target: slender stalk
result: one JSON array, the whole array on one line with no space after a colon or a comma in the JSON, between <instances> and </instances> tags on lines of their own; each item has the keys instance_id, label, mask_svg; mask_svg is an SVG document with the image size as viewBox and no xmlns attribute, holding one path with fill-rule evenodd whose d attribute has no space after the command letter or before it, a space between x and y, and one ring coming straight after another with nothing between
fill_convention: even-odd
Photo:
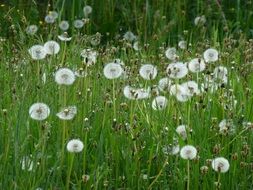
<instances>
[{"instance_id":1,"label":"slender stalk","mask_svg":"<svg viewBox=\"0 0 253 190\"><path fill-rule=\"evenodd\" d=\"M188 158L187 163L187 190L190 190L190 161Z\"/></svg>"},{"instance_id":2,"label":"slender stalk","mask_svg":"<svg viewBox=\"0 0 253 190\"><path fill-rule=\"evenodd\" d=\"M70 157L69 160L69 167L67 175L66 186L66 190L69 190L70 180L70 178L72 171L74 159L74 154L70 154L69 157Z\"/></svg>"}]
</instances>

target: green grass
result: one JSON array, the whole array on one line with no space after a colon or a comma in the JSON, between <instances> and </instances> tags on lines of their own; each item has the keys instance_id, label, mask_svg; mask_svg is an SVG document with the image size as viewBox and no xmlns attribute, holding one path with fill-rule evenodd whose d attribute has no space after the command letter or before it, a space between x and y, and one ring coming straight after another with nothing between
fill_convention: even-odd
<instances>
[{"instance_id":1,"label":"green grass","mask_svg":"<svg viewBox=\"0 0 253 190\"><path fill-rule=\"evenodd\" d=\"M182 159L179 154L173 156L164 154L162 148L166 145L173 143L173 137L177 136L175 130L178 125L185 124L191 128L187 140L179 139L180 147L190 143L198 149L198 158L190 161L190 189L218 189L215 185L219 177L207 161L219 156L227 158L230 164L229 172L220 175L221 189L253 189L252 129L244 130L243 121L253 122L253 101L252 30L252 1L223 1L220 8L216 1L163 1L134 0L130 2L113 0L67 1L50 1L51 7L44 3L33 1L18 1L11 0L0 7L0 33L0 175L0 189L64 189L187 189L187 161ZM209 91L193 98L185 103L178 102L174 96L161 92L169 100L165 110L155 111L150 106L155 95L148 99L135 101L126 99L122 92L125 85L146 86L156 85L160 79L166 76L165 68L170 61L164 55L165 49L170 46L175 47L180 39L187 40L188 50L178 50L180 61L186 62L202 54L209 47L215 47L220 53L219 61L208 65L204 73L206 75L219 65L226 66L229 74L229 83L213 93ZM49 10L58 10L64 19L72 21L83 16L82 8L86 3L94 8L89 23L80 31L71 28L68 33L74 38L66 44L66 52L63 51L65 43L59 41L57 37L60 32L57 25L49 26L44 22L44 17ZM61 50L57 56L49 56L39 61L32 60L27 50L34 44L42 44L50 39L60 42ZM72 86L58 86L54 80L54 73L60 67L67 67L71 69L82 69L87 71L87 77L77 78ZM103 76L103 66L116 58L123 60L131 76L127 79L108 80ZM97 32L102 34L101 44L92 48L98 52L98 59L95 65L87 68L80 56L81 50L92 47L87 39ZM51 113L46 120L39 122L31 119L28 112L30 106L36 102L44 102L50 107ZM152 63L158 67L158 76L154 80L146 81L139 76L138 71L142 63ZM77 105L77 114L72 121L61 121L55 114L65 105ZM235 134L226 136L219 134L218 124L223 119L231 119L236 127ZM131 48L129 43L122 39L123 34L130 29L139 37L141 50L137 52ZM67 141L77 137L85 144L82 153L72 154L66 150ZM229 101L225 93L232 93L238 103L230 109L226 109L221 105ZM32 172L21 168L21 161L27 155L33 162ZM39 30L35 36L30 36L25 33L25 28L30 24L38 24ZM194 27L194 17L205 14L207 21L204 26ZM174 82L180 83L189 80L197 80L197 75L190 73L184 78ZM205 175L199 169L203 166L208 166L208 171ZM45 72L47 80L44 85L41 79ZM90 179L86 182L82 175L89 175ZM199 74L199 81L203 82L203 75Z\"/></svg>"}]
</instances>

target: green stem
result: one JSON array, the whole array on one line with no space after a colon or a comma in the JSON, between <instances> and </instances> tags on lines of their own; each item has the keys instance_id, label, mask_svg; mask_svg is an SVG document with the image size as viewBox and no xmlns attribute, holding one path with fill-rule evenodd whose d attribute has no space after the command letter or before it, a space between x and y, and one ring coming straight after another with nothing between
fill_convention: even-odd
<instances>
[{"instance_id":1,"label":"green stem","mask_svg":"<svg viewBox=\"0 0 253 190\"><path fill-rule=\"evenodd\" d=\"M69 155L70 157L69 163L70 161L69 166L70 166L67 174L66 186L66 190L69 190L70 180L71 173L72 171L74 158L74 154L71 154Z\"/></svg>"},{"instance_id":2,"label":"green stem","mask_svg":"<svg viewBox=\"0 0 253 190\"><path fill-rule=\"evenodd\" d=\"M190 190L190 160L187 160L187 190Z\"/></svg>"}]
</instances>

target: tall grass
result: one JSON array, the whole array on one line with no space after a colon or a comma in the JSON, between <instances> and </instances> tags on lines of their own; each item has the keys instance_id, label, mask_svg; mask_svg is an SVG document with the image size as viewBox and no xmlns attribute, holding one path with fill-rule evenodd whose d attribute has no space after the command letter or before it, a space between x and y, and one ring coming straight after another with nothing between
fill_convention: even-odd
<instances>
[{"instance_id":1,"label":"tall grass","mask_svg":"<svg viewBox=\"0 0 253 190\"><path fill-rule=\"evenodd\" d=\"M216 182L221 182L220 189L252 189L253 170L252 143L252 129L244 130L243 121L253 122L252 75L252 27L252 1L213 1L135 0L131 1L103 0L83 1L79 0L51 1L44 3L29 1L12 1L4 2L0 9L1 22L0 37L0 88L0 189L92 189L187 189L187 175L190 175L189 189L219 189ZM180 39L187 40L188 50L179 50L179 55L185 62L197 56L202 56L203 51L209 47L216 47L220 53L219 62L209 65L206 73L211 72L215 66L222 65L229 69L229 81L228 85L218 89L215 93L207 92L184 103L179 103L174 97L164 93L169 102L166 110L156 111L150 107L154 94L149 100L135 101L126 99L122 93L123 86L130 84L143 87L157 85L158 80L166 75L164 71L168 62L164 55L165 47L176 46ZM46 13L51 10L57 10L61 16L60 20L66 19L70 21L83 17L82 9L84 5L91 5L93 9L89 25L79 33L74 29L68 32L74 37L70 43L62 43L60 54L38 61L31 60L27 50L36 43L41 44L49 39L57 39L57 29L48 27L43 20ZM176 127L181 124L186 124L191 128L186 141L179 138L179 145L192 144L198 149L198 157L187 165L187 161L181 159L179 155L172 156L164 154L163 147L173 143ZM119 57L130 70L130 79L108 81L103 75L103 65ZM73 69L87 71L87 76L76 80L74 85L64 88L58 86L54 80L54 74L57 69L64 66ZM102 43L98 46L93 47L99 54L97 63L89 68L80 57L81 50L90 47L86 37L97 32L102 33ZM38 122L31 119L28 112L30 106L37 101L47 103L51 110L51 116L45 121ZM139 77L138 72L141 64L150 62L158 66L159 76L154 81L145 81ZM224 156L230 161L229 173L219 174L213 171L210 165L210 160L217 156ZM54 115L65 105L77 105L78 113L72 121L61 121ZM128 29L138 35L142 49L136 53L121 37ZM236 127L236 134L229 136L220 135L218 125L223 118L232 119ZM66 143L73 138L80 138L84 144L84 150L79 154L74 155L66 151ZM30 24L38 24L40 28L38 34L32 37L25 34L25 27ZM226 93L233 93L238 103L229 109L222 107L228 100ZM205 14L207 21L205 26L194 27L194 17ZM194 79L204 80L202 76L188 75L187 80ZM209 170L205 173L201 170L201 166L208 166ZM41 80L44 72L47 79L44 85ZM22 161L26 157L26 167L22 169ZM34 163L30 172L30 159ZM86 181L86 175L91 177ZM115 38L119 33L120 39ZM62 50L66 44L66 51Z\"/></svg>"}]
</instances>

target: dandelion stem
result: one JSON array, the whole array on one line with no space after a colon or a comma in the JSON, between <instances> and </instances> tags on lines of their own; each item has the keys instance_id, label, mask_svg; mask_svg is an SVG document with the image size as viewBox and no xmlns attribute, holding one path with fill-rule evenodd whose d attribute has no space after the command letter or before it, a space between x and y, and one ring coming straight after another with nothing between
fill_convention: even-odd
<instances>
[{"instance_id":1,"label":"dandelion stem","mask_svg":"<svg viewBox=\"0 0 253 190\"><path fill-rule=\"evenodd\" d=\"M190 190L190 161L188 158L187 163L187 190Z\"/></svg>"},{"instance_id":2,"label":"dandelion stem","mask_svg":"<svg viewBox=\"0 0 253 190\"><path fill-rule=\"evenodd\" d=\"M116 103L115 98L116 100L115 93L115 82L113 78L113 107L114 119L116 119Z\"/></svg>"},{"instance_id":3,"label":"dandelion stem","mask_svg":"<svg viewBox=\"0 0 253 190\"><path fill-rule=\"evenodd\" d=\"M69 190L70 180L71 173L72 171L74 158L74 154L71 154L69 155L70 157L69 163L70 161L69 165L69 169L67 174L66 189L67 190Z\"/></svg>"}]
</instances>

